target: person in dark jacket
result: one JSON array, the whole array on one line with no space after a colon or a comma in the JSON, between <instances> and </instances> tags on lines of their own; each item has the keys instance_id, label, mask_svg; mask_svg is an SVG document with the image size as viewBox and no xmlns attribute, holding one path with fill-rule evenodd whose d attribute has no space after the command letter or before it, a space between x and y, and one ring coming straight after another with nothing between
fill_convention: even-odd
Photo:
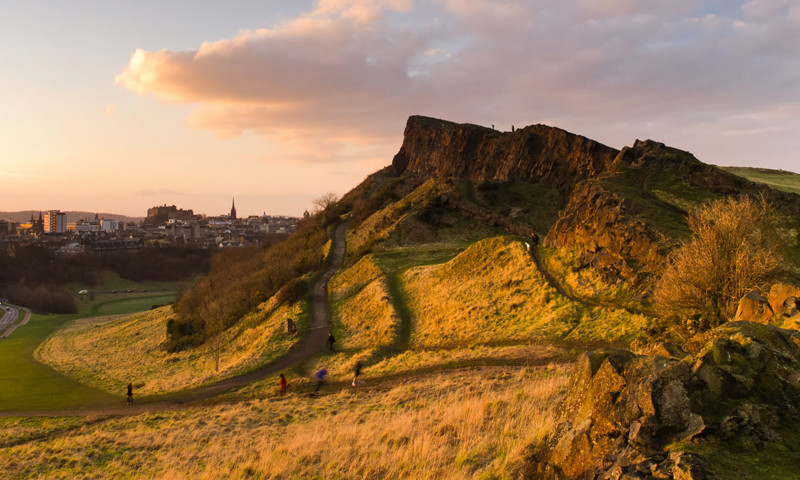
<instances>
[{"instance_id":1,"label":"person in dark jacket","mask_svg":"<svg viewBox=\"0 0 800 480\"><path fill-rule=\"evenodd\" d=\"M334 336L330 333L329 334L326 343L329 349L329 351L333 352L333 347L335 340Z\"/></svg>"},{"instance_id":2,"label":"person in dark jacket","mask_svg":"<svg viewBox=\"0 0 800 480\"><path fill-rule=\"evenodd\" d=\"M359 361L357 361L354 367L354 377L352 382L352 386L356 387L357 378L360 376L362 367L362 363Z\"/></svg>"},{"instance_id":3,"label":"person in dark jacket","mask_svg":"<svg viewBox=\"0 0 800 480\"><path fill-rule=\"evenodd\" d=\"M126 400L128 405L131 405L133 402L133 387L132 383L127 384L127 389Z\"/></svg>"}]
</instances>

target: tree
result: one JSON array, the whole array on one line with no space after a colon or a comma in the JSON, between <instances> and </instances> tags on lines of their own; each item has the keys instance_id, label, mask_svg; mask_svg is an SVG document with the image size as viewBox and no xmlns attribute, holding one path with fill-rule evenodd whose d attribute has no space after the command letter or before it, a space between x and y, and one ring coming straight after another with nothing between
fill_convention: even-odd
<instances>
[{"instance_id":1,"label":"tree","mask_svg":"<svg viewBox=\"0 0 800 480\"><path fill-rule=\"evenodd\" d=\"M313 200L312 202L315 206L317 211L323 211L327 209L327 208L336 204L338 200L338 198L336 194L332 192L329 192L318 198Z\"/></svg>"},{"instance_id":2,"label":"tree","mask_svg":"<svg viewBox=\"0 0 800 480\"><path fill-rule=\"evenodd\" d=\"M690 330L704 330L712 328L733 317L740 298L749 291L762 289L771 280L782 272L782 256L780 246L780 239L770 207L763 197L757 200L744 196L737 199L732 197L710 202L688 216L688 222L694 236L673 252L669 263L657 284L654 293L656 305L659 312L669 318L685 321Z\"/></svg>"}]
</instances>

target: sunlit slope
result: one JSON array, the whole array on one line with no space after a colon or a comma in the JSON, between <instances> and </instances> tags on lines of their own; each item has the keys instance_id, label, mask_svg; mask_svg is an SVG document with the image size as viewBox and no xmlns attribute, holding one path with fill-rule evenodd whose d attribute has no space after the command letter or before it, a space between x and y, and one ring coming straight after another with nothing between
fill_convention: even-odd
<instances>
[{"instance_id":1,"label":"sunlit slope","mask_svg":"<svg viewBox=\"0 0 800 480\"><path fill-rule=\"evenodd\" d=\"M166 336L166 324L173 315L170 307L164 307L139 314L81 319L66 326L47 339L36 351L36 359L81 382L106 391L121 394L128 382L133 382L138 395L149 395L191 388L250 370L286 353L299 338L286 334L286 318L293 318L301 328L306 324L303 302L291 306L279 305L273 297L224 333L223 341L174 353L167 352L163 347ZM213 345L219 345L219 371L216 370L216 353L212 351Z\"/></svg>"},{"instance_id":2,"label":"sunlit slope","mask_svg":"<svg viewBox=\"0 0 800 480\"><path fill-rule=\"evenodd\" d=\"M620 310L587 306L560 296L546 281L538 270L522 242L504 237L494 237L477 243L447 263L410 269L403 277L413 317L412 344L416 346L435 346L470 343L499 343L549 338L584 340L629 340L643 334L649 324L647 318Z\"/></svg>"},{"instance_id":3,"label":"sunlit slope","mask_svg":"<svg viewBox=\"0 0 800 480\"><path fill-rule=\"evenodd\" d=\"M788 171L749 167L720 167L721 169L742 177L754 182L765 184L775 189L787 192L800 194L800 174Z\"/></svg>"}]
</instances>

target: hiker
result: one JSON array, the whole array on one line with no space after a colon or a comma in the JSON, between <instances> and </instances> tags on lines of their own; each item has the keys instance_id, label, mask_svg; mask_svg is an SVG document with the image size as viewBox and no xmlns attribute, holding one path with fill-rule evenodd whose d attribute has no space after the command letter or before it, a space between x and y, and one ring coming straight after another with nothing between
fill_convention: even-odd
<instances>
[{"instance_id":1,"label":"hiker","mask_svg":"<svg viewBox=\"0 0 800 480\"><path fill-rule=\"evenodd\" d=\"M291 318L287 318L287 332L292 335L296 335L297 333L297 328L295 324Z\"/></svg>"},{"instance_id":2,"label":"hiker","mask_svg":"<svg viewBox=\"0 0 800 480\"><path fill-rule=\"evenodd\" d=\"M354 367L354 377L352 382L352 386L355 387L356 385L357 379L359 376L361 372L362 367L362 363L359 361L357 361Z\"/></svg>"},{"instance_id":3,"label":"hiker","mask_svg":"<svg viewBox=\"0 0 800 480\"><path fill-rule=\"evenodd\" d=\"M286 392L287 386L287 381L283 373L282 375L282 372L279 376L279 393L282 397Z\"/></svg>"},{"instance_id":4,"label":"hiker","mask_svg":"<svg viewBox=\"0 0 800 480\"><path fill-rule=\"evenodd\" d=\"M316 373L315 371L314 377L317 381L317 385L314 391L315 395L319 390L325 383L324 379L328 373L327 369L323 367L324 368L320 368Z\"/></svg>"},{"instance_id":5,"label":"hiker","mask_svg":"<svg viewBox=\"0 0 800 480\"><path fill-rule=\"evenodd\" d=\"M334 335L333 337L332 333L329 333L326 343L329 349L329 351L333 352L333 347L335 340Z\"/></svg>"},{"instance_id":6,"label":"hiker","mask_svg":"<svg viewBox=\"0 0 800 480\"><path fill-rule=\"evenodd\" d=\"M534 232L532 233L531 234L531 243L534 248L538 245L539 239L538 235Z\"/></svg>"},{"instance_id":7,"label":"hiker","mask_svg":"<svg viewBox=\"0 0 800 480\"><path fill-rule=\"evenodd\" d=\"M511 128L513 129L511 130L513 134L515 131L515 127L512 123Z\"/></svg>"},{"instance_id":8,"label":"hiker","mask_svg":"<svg viewBox=\"0 0 800 480\"><path fill-rule=\"evenodd\" d=\"M131 405L133 402L133 387L132 383L127 384L127 389L126 400L128 405Z\"/></svg>"}]
</instances>

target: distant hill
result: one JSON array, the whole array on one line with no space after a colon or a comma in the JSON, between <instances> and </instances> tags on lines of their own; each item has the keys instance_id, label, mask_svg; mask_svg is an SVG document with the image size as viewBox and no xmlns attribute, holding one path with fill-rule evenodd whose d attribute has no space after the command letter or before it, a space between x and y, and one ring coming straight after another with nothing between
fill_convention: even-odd
<instances>
[{"instance_id":1,"label":"distant hill","mask_svg":"<svg viewBox=\"0 0 800 480\"><path fill-rule=\"evenodd\" d=\"M720 167L721 169L757 183L762 183L781 191L800 194L800 174L783 170L775 170L763 168L745 167Z\"/></svg>"},{"instance_id":2,"label":"distant hill","mask_svg":"<svg viewBox=\"0 0 800 480\"><path fill-rule=\"evenodd\" d=\"M111 213L101 212L73 211L63 211L66 213L68 222L73 222L82 219L93 219L97 214L98 218L113 219L119 222L133 222L138 223L145 217L132 217L124 215ZM30 220L32 215L37 219L40 212L37 210L27 210L29 211L7 212L0 212L0 219L5 220L9 219L15 222L24 222Z\"/></svg>"}]
</instances>

